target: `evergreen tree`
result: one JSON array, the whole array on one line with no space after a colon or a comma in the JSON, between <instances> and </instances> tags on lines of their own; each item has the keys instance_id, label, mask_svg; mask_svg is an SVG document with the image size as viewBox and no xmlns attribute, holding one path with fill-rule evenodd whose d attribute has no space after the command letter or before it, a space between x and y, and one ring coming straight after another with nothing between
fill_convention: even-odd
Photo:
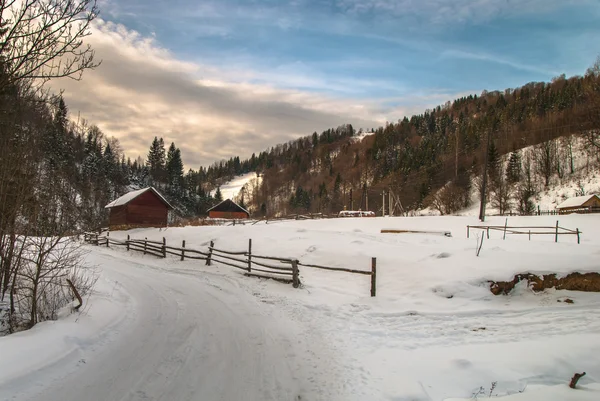
<instances>
[{"instance_id":1,"label":"evergreen tree","mask_svg":"<svg viewBox=\"0 0 600 401\"><path fill-rule=\"evenodd\" d=\"M521 156L517 151L513 151L510 155L506 173L506 179L509 184L514 184L520 181L521 177Z\"/></svg>"},{"instance_id":2,"label":"evergreen tree","mask_svg":"<svg viewBox=\"0 0 600 401\"><path fill-rule=\"evenodd\" d=\"M220 188L220 186L218 186L215 193L214 198L215 203L217 203L217 204L223 201L223 197Z\"/></svg>"},{"instance_id":3,"label":"evergreen tree","mask_svg":"<svg viewBox=\"0 0 600 401\"><path fill-rule=\"evenodd\" d=\"M165 168L166 172L167 184L171 193L177 195L181 195L183 191L183 163L181 157L181 153L179 149L175 147L175 143L172 143L169 148L167 154Z\"/></svg>"},{"instance_id":4,"label":"evergreen tree","mask_svg":"<svg viewBox=\"0 0 600 401\"><path fill-rule=\"evenodd\" d=\"M60 96L54 116L47 133L44 137L44 146L49 168L55 173L60 169L70 164L73 159L70 143L70 139L68 136L68 120L67 118L68 110L63 98Z\"/></svg>"},{"instance_id":5,"label":"evergreen tree","mask_svg":"<svg viewBox=\"0 0 600 401\"><path fill-rule=\"evenodd\" d=\"M165 168L165 157L164 142L162 138L159 139L155 137L151 145L148 155L147 159L146 164L149 169L150 177L153 182L162 182L163 180Z\"/></svg>"}]
</instances>

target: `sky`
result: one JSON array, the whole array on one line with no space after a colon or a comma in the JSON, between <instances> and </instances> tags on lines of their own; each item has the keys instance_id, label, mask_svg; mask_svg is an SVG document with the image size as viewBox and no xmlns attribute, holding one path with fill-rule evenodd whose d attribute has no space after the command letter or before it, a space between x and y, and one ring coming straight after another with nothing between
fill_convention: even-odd
<instances>
[{"instance_id":1,"label":"sky","mask_svg":"<svg viewBox=\"0 0 600 401\"><path fill-rule=\"evenodd\" d=\"M594 0L145 0L97 0L101 11L87 40L103 63L94 70L85 72L82 81L61 80L52 84L63 91L72 118L82 118L119 140L126 155L145 157L155 135L180 148L186 168L197 168L234 156L247 157L278 144L349 122L356 128L371 129L412 115L467 94L517 87L532 81L548 81L559 75L582 75L600 53L600 1Z\"/></svg>"}]
</instances>

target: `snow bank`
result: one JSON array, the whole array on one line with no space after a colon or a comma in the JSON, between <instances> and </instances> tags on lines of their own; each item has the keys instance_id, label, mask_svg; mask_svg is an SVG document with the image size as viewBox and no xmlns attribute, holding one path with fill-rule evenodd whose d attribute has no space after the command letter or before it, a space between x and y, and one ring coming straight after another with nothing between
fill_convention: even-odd
<instances>
[{"instance_id":1,"label":"snow bank","mask_svg":"<svg viewBox=\"0 0 600 401\"><path fill-rule=\"evenodd\" d=\"M466 239L466 226L480 223L473 217L356 218L276 222L267 224L131 230L111 233L112 238L166 239L168 244L178 245L185 239L187 248L204 250L212 239L219 248L235 251L245 250L251 237L254 254L299 258L304 263L369 270L372 256L377 258L377 298L369 297L370 277L301 267L302 289L274 281L245 277L241 271L222 265L207 266L201 262L168 256L165 260L120 249L90 246L89 263L103 263L103 281L82 315L72 315L61 321L39 325L34 330L0 339L0 399L21 396L15 389L32 388L49 400L84 399L87 389L111 389L102 400L136 397L180 399L188 390L209 400L229 395L229 399L295 399L355 401L370 400L461 400L505 396L508 401L600 399L600 294L550 290L535 294L521 282L509 296L493 296L487 280L508 280L518 273L559 273L599 271L600 215L557 216L561 226L583 231L580 246L574 236L561 236L556 244L552 236L509 236L503 241L501 232L491 232L478 258L475 254L477 230ZM509 226L555 226L556 216L509 218ZM382 234L380 229L450 231L453 237L423 233ZM81 383L61 394L62 378L77 370ZM565 387L575 372L587 372L576 391ZM504 218L491 217L485 223L503 226ZM242 375L242 381L230 380L233 375ZM57 365L62 375L50 374ZM40 387L28 386L34 379ZM57 391L45 392L46 385Z\"/></svg>"},{"instance_id":2,"label":"snow bank","mask_svg":"<svg viewBox=\"0 0 600 401\"><path fill-rule=\"evenodd\" d=\"M0 388L7 392L8 384L17 385L21 380L28 381L32 380L28 375L32 372L38 372L39 377L51 374L55 365L68 366L72 371L86 361L81 359L81 351L86 348L103 347L110 343L124 324L126 315L132 308L130 297L119 284L101 277L98 281L92 295L84 299L84 304L80 312L70 314L68 310L63 311L61 318L57 321L48 321L40 323L29 330L6 336L0 338ZM93 254L87 256L88 265L95 265ZM0 399L4 393L0 390Z\"/></svg>"},{"instance_id":3,"label":"snow bank","mask_svg":"<svg viewBox=\"0 0 600 401\"><path fill-rule=\"evenodd\" d=\"M160 260L147 258L148 262L172 269L185 269L199 275L216 272L236 281L242 289L306 327L304 341L326 341L339 359L336 363L346 380L344 400L443 400L455 397L469 398L482 387L490 388L492 382L498 382L493 395L517 397L521 390L533 399L543 399L553 386L566 385L575 371L587 371L580 384L592 397L600 398L600 389L590 384L600 382L600 361L595 357L600 351L600 294L550 290L536 294L521 284L508 296L493 296L489 290L488 280L509 280L517 273L530 272L538 274L599 271L600 215L572 215L558 217L561 226L583 231L579 246L575 236L561 236L556 244L553 236L509 236L503 241L501 232L491 232L491 238L485 241L479 258L475 254L477 231L466 239L466 224L480 224L471 217L357 218L286 222L229 227L218 226L175 228L165 230L141 229L111 234L110 236L160 239L165 235L168 243L179 244L185 239L187 248L204 249L212 239L219 248L237 251L246 249L250 237L256 254L298 258L305 263L369 270L372 257L377 257L378 277L377 298L369 298L369 276L301 268L302 290L294 290L291 286L267 280L250 279L226 266L208 267L194 261ZM509 217L509 226L555 226L557 217ZM381 234L380 229L451 231L452 237L424 234ZM491 217L486 224L504 225L504 218ZM575 301L572 305L562 302L566 297Z\"/></svg>"}]
</instances>

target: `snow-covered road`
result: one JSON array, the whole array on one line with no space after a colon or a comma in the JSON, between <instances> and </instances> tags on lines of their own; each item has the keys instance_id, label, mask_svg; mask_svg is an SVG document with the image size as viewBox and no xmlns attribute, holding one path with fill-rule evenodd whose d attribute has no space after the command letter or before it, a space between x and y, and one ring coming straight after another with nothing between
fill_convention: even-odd
<instances>
[{"instance_id":1,"label":"snow-covered road","mask_svg":"<svg viewBox=\"0 0 600 401\"><path fill-rule=\"evenodd\" d=\"M120 260L120 256L93 252L93 259L102 269L102 279L112 284L111 298L117 298L115 292L120 294L125 316L118 325L104 328L102 335L90 341L65 335L62 341L72 343L71 352L43 368L35 370L0 385L0 400L41 400L50 401L111 400L278 400L331 399L319 388L317 367L311 366L310 374L306 375L304 355L295 338L294 323L284 324L285 316L279 316L276 320L261 311L260 305L252 295L235 287L235 283L225 277L168 272L133 262ZM47 343L47 347L60 347L60 344ZM88 313L94 317L94 304Z\"/></svg>"}]
</instances>

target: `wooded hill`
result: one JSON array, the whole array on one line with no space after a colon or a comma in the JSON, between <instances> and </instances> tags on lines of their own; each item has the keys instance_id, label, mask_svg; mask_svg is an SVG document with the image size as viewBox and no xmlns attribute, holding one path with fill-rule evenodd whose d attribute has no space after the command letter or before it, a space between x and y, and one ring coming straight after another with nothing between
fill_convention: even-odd
<instances>
[{"instance_id":1,"label":"wooded hill","mask_svg":"<svg viewBox=\"0 0 600 401\"><path fill-rule=\"evenodd\" d=\"M65 227L87 229L99 227L107 221L104 205L129 190L151 185L157 187L175 206L180 217L202 216L221 198L218 190L213 198L210 192L235 176L254 171L262 176L262 184L245 193L241 201L256 217L312 212L336 213L344 208L380 211L383 191L392 191L405 212L432 205L447 214L468 205L470 192L484 162L488 133L490 137L491 197L499 198L519 194L516 204L525 212L529 197L536 195L533 187L521 188L514 184L528 181L519 172L534 168L547 176L568 172L568 158L558 156L559 148L540 149L540 156L531 161L518 155L513 156L513 178L508 179L498 161L503 154L552 139L577 133L585 133L593 150L598 154L600 118L600 63L596 63L584 76L555 78L551 83L530 83L520 88L472 95L370 131L369 135L347 124L276 146L244 160L237 157L184 173L180 150L173 144L167 147L161 138L149 139L149 156L132 161L125 157L117 139L106 137L97 126L83 122L69 122L67 106L61 97L44 102L15 85L4 87L1 106L7 111L2 137L3 193L2 209L17 210L9 205L23 205L20 213L37 213L44 204L68 206L71 218L65 222ZM0 211L0 218L15 222L19 214ZM55 216L48 214L48 224L54 224ZM506 189L505 177L513 187ZM35 226L40 229L45 225L38 222Z\"/></svg>"},{"instance_id":2,"label":"wooded hill","mask_svg":"<svg viewBox=\"0 0 600 401\"><path fill-rule=\"evenodd\" d=\"M406 212L435 203L435 195L440 188L446 187L467 206L473 178L480 174L484 163L489 134L491 174L506 180L506 172L497 164L500 156L527 146L544 143L552 139L573 134L585 134L593 150L598 154L600 119L600 64L598 62L583 75L567 78L563 75L549 83L533 82L516 89L488 92L461 98L416 115L376 129L373 134L357 140L362 131L355 132L352 126L346 125L276 146L238 164L263 175L263 185L251 200L251 209L270 215L298 212L336 212L345 208L366 209L368 195L368 210L381 210L382 191L393 191ZM560 174L568 160L557 156L558 149L541 149L540 158L546 153L545 160L528 160L547 165L536 169L546 169L545 175ZM219 171L238 162L226 162L212 166L208 171ZM503 185L494 178L492 184Z\"/></svg>"}]
</instances>

